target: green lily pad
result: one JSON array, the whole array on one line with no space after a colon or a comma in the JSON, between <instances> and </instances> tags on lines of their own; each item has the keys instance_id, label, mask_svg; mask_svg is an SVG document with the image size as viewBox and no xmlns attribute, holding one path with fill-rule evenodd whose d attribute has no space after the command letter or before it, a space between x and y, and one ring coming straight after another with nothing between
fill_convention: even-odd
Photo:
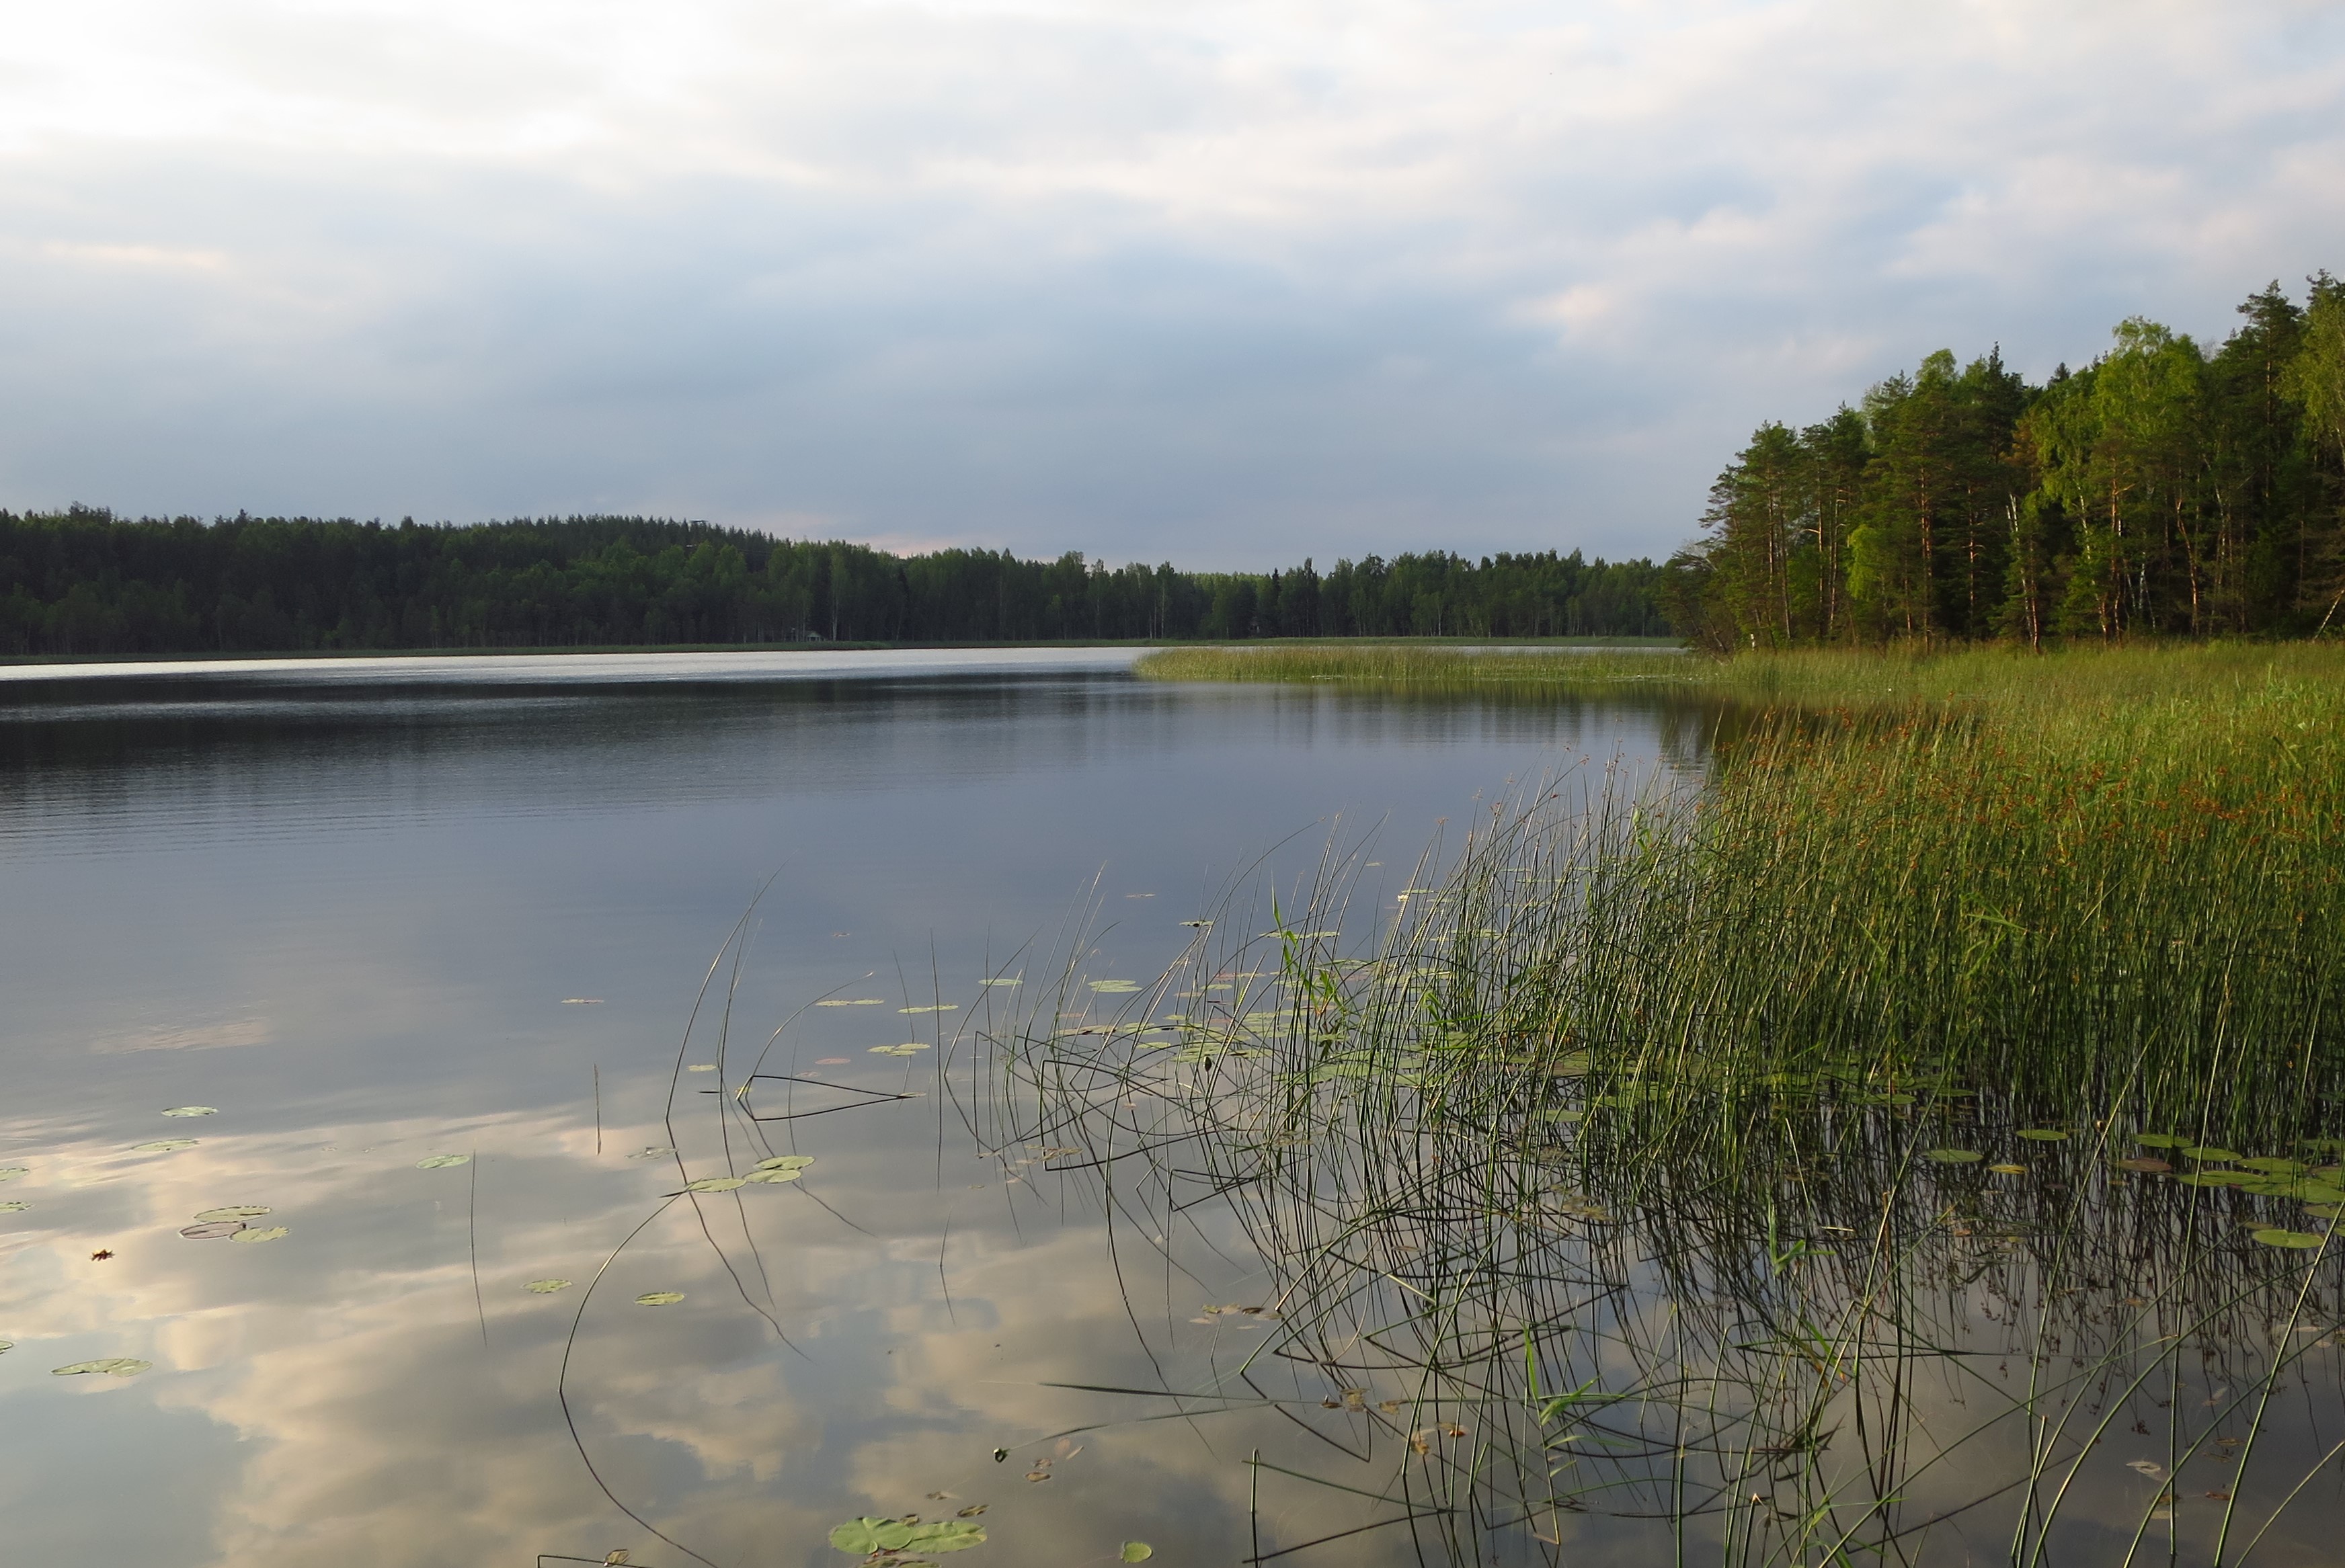
<instances>
[{"instance_id":1,"label":"green lily pad","mask_svg":"<svg viewBox=\"0 0 2345 1568\"><path fill-rule=\"evenodd\" d=\"M133 1376L150 1369L152 1362L136 1358L105 1358L77 1362L53 1369L53 1375L64 1376L98 1374L124 1377Z\"/></svg>"},{"instance_id":2,"label":"green lily pad","mask_svg":"<svg viewBox=\"0 0 2345 1568\"><path fill-rule=\"evenodd\" d=\"M906 1042L901 1044L878 1046L867 1048L870 1054L880 1054L899 1057L908 1057L930 1049L929 1046L921 1042Z\"/></svg>"},{"instance_id":3,"label":"green lily pad","mask_svg":"<svg viewBox=\"0 0 2345 1568\"><path fill-rule=\"evenodd\" d=\"M636 1304L650 1306L661 1306L676 1303L685 1299L685 1293L676 1291L652 1291L641 1294L634 1298Z\"/></svg>"},{"instance_id":4,"label":"green lily pad","mask_svg":"<svg viewBox=\"0 0 2345 1568\"><path fill-rule=\"evenodd\" d=\"M540 1294L552 1294L571 1287L574 1281L563 1278L553 1277L528 1281L523 1288L529 1292Z\"/></svg>"},{"instance_id":5,"label":"green lily pad","mask_svg":"<svg viewBox=\"0 0 2345 1568\"><path fill-rule=\"evenodd\" d=\"M2238 1162L2240 1158L2237 1151L2212 1146L2190 1146L2181 1150L2185 1157L2200 1161L2228 1162Z\"/></svg>"},{"instance_id":6,"label":"green lily pad","mask_svg":"<svg viewBox=\"0 0 2345 1568\"><path fill-rule=\"evenodd\" d=\"M1004 987L1016 986L1022 984L1022 980L1017 977L987 978L980 982L980 986Z\"/></svg>"},{"instance_id":7,"label":"green lily pad","mask_svg":"<svg viewBox=\"0 0 2345 1568\"><path fill-rule=\"evenodd\" d=\"M266 1216L271 1212L269 1207L256 1205L232 1205L207 1209L197 1213L191 1218L199 1222L209 1222L230 1219L249 1219Z\"/></svg>"},{"instance_id":8,"label":"green lily pad","mask_svg":"<svg viewBox=\"0 0 2345 1568\"><path fill-rule=\"evenodd\" d=\"M1957 1148L1934 1148L1925 1152L1925 1158L1934 1162L1945 1164L1963 1164L1979 1161L1983 1157L1979 1151Z\"/></svg>"},{"instance_id":9,"label":"green lily pad","mask_svg":"<svg viewBox=\"0 0 2345 1568\"><path fill-rule=\"evenodd\" d=\"M0 1167L0 1183L4 1183L22 1177L29 1173L28 1168L19 1167Z\"/></svg>"},{"instance_id":10,"label":"green lily pad","mask_svg":"<svg viewBox=\"0 0 2345 1568\"><path fill-rule=\"evenodd\" d=\"M939 1013L959 1009L959 1004L939 1004L938 1005L902 1007L898 1009L898 1013L909 1015Z\"/></svg>"},{"instance_id":11,"label":"green lily pad","mask_svg":"<svg viewBox=\"0 0 2345 1568\"><path fill-rule=\"evenodd\" d=\"M415 1168L421 1169L431 1169L452 1168L469 1163L472 1157L468 1155L434 1155L415 1162Z\"/></svg>"},{"instance_id":12,"label":"green lily pad","mask_svg":"<svg viewBox=\"0 0 2345 1568\"><path fill-rule=\"evenodd\" d=\"M1122 1544L1119 1554L1121 1561L1130 1563L1148 1561L1153 1554L1152 1547L1147 1543L1139 1542L1127 1542Z\"/></svg>"},{"instance_id":13,"label":"green lily pad","mask_svg":"<svg viewBox=\"0 0 2345 1568\"><path fill-rule=\"evenodd\" d=\"M2018 1163L2000 1162L1987 1166L1989 1170L1997 1174L2007 1175L2015 1175L2024 1174L2025 1168Z\"/></svg>"},{"instance_id":14,"label":"green lily pad","mask_svg":"<svg viewBox=\"0 0 2345 1568\"><path fill-rule=\"evenodd\" d=\"M240 1219L226 1219L194 1224L181 1229L178 1234L187 1239L202 1239L228 1238L246 1229L245 1222Z\"/></svg>"},{"instance_id":15,"label":"green lily pad","mask_svg":"<svg viewBox=\"0 0 2345 1568\"><path fill-rule=\"evenodd\" d=\"M2323 1238L2318 1234L2279 1229L2269 1229L2253 1231L2250 1236L2251 1240L2267 1246L2294 1249L2308 1249L2320 1247Z\"/></svg>"},{"instance_id":16,"label":"green lily pad","mask_svg":"<svg viewBox=\"0 0 2345 1568\"><path fill-rule=\"evenodd\" d=\"M777 1184L797 1181L804 1175L805 1167L775 1168L761 1168L754 1170L742 1179L746 1183L766 1184Z\"/></svg>"},{"instance_id":17,"label":"green lily pad","mask_svg":"<svg viewBox=\"0 0 2345 1568\"><path fill-rule=\"evenodd\" d=\"M159 1113L163 1116L176 1118L191 1118L218 1114L218 1108L204 1106L182 1106L166 1108Z\"/></svg>"},{"instance_id":18,"label":"green lily pad","mask_svg":"<svg viewBox=\"0 0 2345 1568\"><path fill-rule=\"evenodd\" d=\"M7 1351L14 1348L15 1342L11 1340L0 1340L0 1353L4 1353Z\"/></svg>"},{"instance_id":19,"label":"green lily pad","mask_svg":"<svg viewBox=\"0 0 2345 1568\"><path fill-rule=\"evenodd\" d=\"M0 1213L12 1213L27 1211L33 1206L30 1202L19 1200L0 1202Z\"/></svg>"},{"instance_id":20,"label":"green lily pad","mask_svg":"<svg viewBox=\"0 0 2345 1568\"><path fill-rule=\"evenodd\" d=\"M2237 1163L2247 1168L2274 1174L2299 1174L2310 1168L2305 1162L2281 1158L2268 1156L2237 1159Z\"/></svg>"},{"instance_id":21,"label":"green lily pad","mask_svg":"<svg viewBox=\"0 0 2345 1568\"><path fill-rule=\"evenodd\" d=\"M746 1177L713 1177L692 1180L686 1183L682 1190L688 1192L719 1192L736 1189L746 1184Z\"/></svg>"},{"instance_id":22,"label":"green lily pad","mask_svg":"<svg viewBox=\"0 0 2345 1568\"><path fill-rule=\"evenodd\" d=\"M2328 1219L2335 1219L2345 1213L2345 1204L2334 1203L2307 1203L2304 1211L2309 1215Z\"/></svg>"},{"instance_id":23,"label":"green lily pad","mask_svg":"<svg viewBox=\"0 0 2345 1568\"><path fill-rule=\"evenodd\" d=\"M2196 1187L2216 1187L2238 1185L2248 1179L2245 1173L2233 1170L2202 1170L2179 1176L2175 1179L2182 1184Z\"/></svg>"},{"instance_id":24,"label":"green lily pad","mask_svg":"<svg viewBox=\"0 0 2345 1568\"><path fill-rule=\"evenodd\" d=\"M147 1142L133 1146L131 1151L150 1153L173 1152L198 1146L198 1140L192 1138L173 1138Z\"/></svg>"},{"instance_id":25,"label":"green lily pad","mask_svg":"<svg viewBox=\"0 0 2345 1568\"><path fill-rule=\"evenodd\" d=\"M758 1162L755 1168L758 1170L797 1170L811 1167L816 1161L815 1157L792 1154L775 1157Z\"/></svg>"},{"instance_id":26,"label":"green lily pad","mask_svg":"<svg viewBox=\"0 0 2345 1568\"><path fill-rule=\"evenodd\" d=\"M814 1006L825 1007L835 1007L885 1005L885 998L836 998L817 1001Z\"/></svg>"},{"instance_id":27,"label":"green lily pad","mask_svg":"<svg viewBox=\"0 0 2345 1568\"><path fill-rule=\"evenodd\" d=\"M289 1228L280 1226L264 1229L240 1229L228 1237L230 1241L243 1243L262 1243L280 1239L289 1234Z\"/></svg>"},{"instance_id":28,"label":"green lily pad","mask_svg":"<svg viewBox=\"0 0 2345 1568\"><path fill-rule=\"evenodd\" d=\"M1142 988L1138 981L1127 979L1110 979L1088 982L1089 988L1097 993L1114 994L1136 992Z\"/></svg>"},{"instance_id":29,"label":"green lily pad","mask_svg":"<svg viewBox=\"0 0 2345 1568\"><path fill-rule=\"evenodd\" d=\"M2135 1141L2142 1146L2152 1148L2180 1148L2189 1146L2193 1140L2178 1135L2157 1133L2142 1133L2137 1135Z\"/></svg>"},{"instance_id":30,"label":"green lily pad","mask_svg":"<svg viewBox=\"0 0 2345 1568\"><path fill-rule=\"evenodd\" d=\"M2066 1130L2052 1128L2024 1128L2015 1131L2015 1136L2023 1139L2042 1142L2054 1142L2065 1140L2069 1135Z\"/></svg>"},{"instance_id":31,"label":"green lily pad","mask_svg":"<svg viewBox=\"0 0 2345 1568\"><path fill-rule=\"evenodd\" d=\"M829 1543L836 1550L864 1555L884 1553L933 1552L945 1553L964 1550L984 1543L987 1537L984 1526L961 1519L921 1522L916 1520L858 1518L835 1527L829 1533Z\"/></svg>"}]
</instances>

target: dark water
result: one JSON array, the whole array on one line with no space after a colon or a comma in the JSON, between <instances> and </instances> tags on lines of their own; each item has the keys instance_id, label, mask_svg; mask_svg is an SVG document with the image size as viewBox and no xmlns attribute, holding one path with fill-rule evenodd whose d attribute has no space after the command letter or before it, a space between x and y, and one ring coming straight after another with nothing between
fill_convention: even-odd
<instances>
[{"instance_id":1,"label":"dark water","mask_svg":"<svg viewBox=\"0 0 2345 1568\"><path fill-rule=\"evenodd\" d=\"M1212 1420L1118 1425L995 1464L990 1452L1142 1408L1046 1383L1149 1384L1189 1373L1143 1353L1127 1270L1148 1270L1157 1303L1244 1287L1242 1266L1193 1283L1103 1246L1101 1186L983 1152L962 1121L955 1040L1018 997L980 979L1042 974L1089 910L1088 976L1152 975L1225 886L1292 887L1335 835L1402 887L1416 854L1513 787L1623 757L1631 772L1693 755L1700 723L1626 708L1384 702L1310 691L1151 686L1121 673L1122 653L366 663L0 683L0 944L6 1183L0 1331L0 1514L17 1561L66 1563L316 1565L530 1563L538 1553L688 1563L612 1505L579 1454L635 1513L719 1564L848 1563L825 1539L841 1519L986 1505L993 1541L968 1563L1088 1563L1146 1540L1164 1563L1232 1562L1247 1549L1250 1426ZM712 1095L794 1010L829 994L786 1033L768 1068L905 1098L788 1125L805 1179L662 1209L676 1161L629 1156L672 1143L716 1158ZM714 1007L736 976L725 1072L677 1075L678 1042L710 960L767 879L738 971L726 970L685 1063L715 1064ZM267 1243L181 1238L198 1212L264 1205ZM577 1301L614 1247L649 1216L588 1303L557 1392ZM53 1375L52 1368L117 1356L152 1362L135 1375ZM1199 1372L1229 1351L1218 1326L1182 1351ZM1254 1528L1304 1530L1303 1502ZM1406 1554L1390 1533L1350 1555Z\"/></svg>"}]
</instances>

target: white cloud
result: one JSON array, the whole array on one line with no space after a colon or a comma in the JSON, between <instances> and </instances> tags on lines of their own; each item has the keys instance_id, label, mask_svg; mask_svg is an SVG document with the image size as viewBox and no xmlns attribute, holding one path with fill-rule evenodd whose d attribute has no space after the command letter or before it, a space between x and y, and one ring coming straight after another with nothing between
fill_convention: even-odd
<instances>
[{"instance_id":1,"label":"white cloud","mask_svg":"<svg viewBox=\"0 0 2345 1568\"><path fill-rule=\"evenodd\" d=\"M1323 4L272 5L56 7L19 20L0 51L0 342L16 441L0 448L0 502L457 517L610 506L745 521L803 514L873 539L962 539L1219 565L1430 545L1665 550L1687 529L1714 467L1761 418L1810 418L1932 348L2004 349L2031 371L2090 355L2117 316L2139 309L2217 339L2248 289L2345 258L2345 22L2312 5L1974 3L1919 11L1830 0L1693 5Z\"/></svg>"}]
</instances>

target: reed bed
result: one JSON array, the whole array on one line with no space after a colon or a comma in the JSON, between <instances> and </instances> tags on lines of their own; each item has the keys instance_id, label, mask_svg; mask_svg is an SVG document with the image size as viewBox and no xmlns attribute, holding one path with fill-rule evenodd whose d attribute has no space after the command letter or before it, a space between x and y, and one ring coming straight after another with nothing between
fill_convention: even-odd
<instances>
[{"instance_id":1,"label":"reed bed","mask_svg":"<svg viewBox=\"0 0 2345 1568\"><path fill-rule=\"evenodd\" d=\"M1001 1112L1023 1136L1084 1151L1157 1236L1219 1204L1269 1281L1270 1341L1199 1398L1274 1401L1348 1457L1277 1481L1363 1492L1364 1526L1406 1532L1424 1561L1556 1560L1642 1532L1730 1563L2238 1562L2288 1537L2305 1498L2337 1523L2340 1260L2328 1231L2345 1196L2337 1011L2345 975L2339 874L2345 866L2345 685L2328 650L2236 648L2026 662L1992 653L1853 665L1843 655L1774 661L1730 677L1736 690L1883 698L1722 708L1709 775L1634 790L1612 778L1573 781L1492 813L1455 852L1429 852L1405 890L1370 886L1359 859L1332 855L1311 886L1264 911L1234 898L1152 988L1088 993L1073 966L1056 1000L1001 1042Z\"/></svg>"}]
</instances>

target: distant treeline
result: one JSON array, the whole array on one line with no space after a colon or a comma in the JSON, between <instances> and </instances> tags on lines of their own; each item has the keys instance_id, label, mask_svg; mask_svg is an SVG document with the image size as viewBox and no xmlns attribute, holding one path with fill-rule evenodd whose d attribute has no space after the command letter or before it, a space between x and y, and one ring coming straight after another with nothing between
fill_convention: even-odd
<instances>
[{"instance_id":1,"label":"distant treeline","mask_svg":"<svg viewBox=\"0 0 2345 1568\"><path fill-rule=\"evenodd\" d=\"M2032 387L1992 353L1962 368L1943 349L1816 425L1764 424L1713 487L1701 540L1669 562L1660 599L1685 633L1716 648L1891 640L2111 638L2127 635L2305 634L2345 619L2345 284L2322 272L2300 306L2274 283L2238 308L2245 322L2215 351L2139 317L2117 327L2114 349L2087 368Z\"/></svg>"},{"instance_id":2,"label":"distant treeline","mask_svg":"<svg viewBox=\"0 0 2345 1568\"><path fill-rule=\"evenodd\" d=\"M959 548L903 558L853 543L797 541L698 522L612 517L525 520L460 527L274 518L132 520L78 507L58 514L0 514L0 652L82 654L775 642L812 640L895 642L1379 635L1551 636L1668 634L1653 592L1660 570L1647 560L1613 563L1548 552L1471 559L1437 552L1265 573L1198 573L1138 564L1113 569L1073 552L1046 562Z\"/></svg>"}]
</instances>

